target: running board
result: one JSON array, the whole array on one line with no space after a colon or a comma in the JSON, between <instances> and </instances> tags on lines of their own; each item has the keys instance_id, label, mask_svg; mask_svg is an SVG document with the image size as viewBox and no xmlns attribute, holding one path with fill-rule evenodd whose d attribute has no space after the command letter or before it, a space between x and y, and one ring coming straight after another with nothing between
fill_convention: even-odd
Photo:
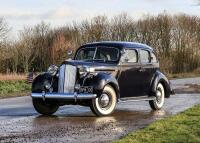
<instances>
[{"instance_id":1,"label":"running board","mask_svg":"<svg viewBox=\"0 0 200 143\"><path fill-rule=\"evenodd\" d=\"M154 100L157 98L153 96L148 97L150 96L142 96L140 97L128 97L119 99L119 102L124 102L137 101L147 101Z\"/></svg>"}]
</instances>

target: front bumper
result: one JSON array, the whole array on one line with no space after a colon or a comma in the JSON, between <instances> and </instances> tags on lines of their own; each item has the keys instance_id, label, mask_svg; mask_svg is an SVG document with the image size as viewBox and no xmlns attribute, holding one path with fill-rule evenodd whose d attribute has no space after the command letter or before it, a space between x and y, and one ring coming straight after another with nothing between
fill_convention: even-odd
<instances>
[{"instance_id":1,"label":"front bumper","mask_svg":"<svg viewBox=\"0 0 200 143\"><path fill-rule=\"evenodd\" d=\"M96 94L92 94L86 93L87 94L83 93L79 94L75 93L32 93L31 96L33 98L42 98L43 100L48 99L63 99L67 100L65 99L72 100L76 100L74 101L81 99L93 99L97 97L97 95Z\"/></svg>"}]
</instances>

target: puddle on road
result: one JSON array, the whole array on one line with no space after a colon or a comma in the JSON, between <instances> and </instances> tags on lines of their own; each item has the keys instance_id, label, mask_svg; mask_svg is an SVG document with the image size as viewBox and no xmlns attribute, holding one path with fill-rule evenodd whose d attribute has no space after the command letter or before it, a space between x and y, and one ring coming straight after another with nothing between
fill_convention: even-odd
<instances>
[{"instance_id":1,"label":"puddle on road","mask_svg":"<svg viewBox=\"0 0 200 143\"><path fill-rule=\"evenodd\" d=\"M40 116L32 117L28 120L24 120L20 119L13 123L9 123L6 128L10 130L12 127L12 132L3 130L8 133L7 138L10 135L18 138L18 141L23 141L28 138L32 141L36 139L50 138L54 140L64 141L67 140L70 142L79 141L83 139L86 141L91 142L98 140L105 141L110 141L118 138L128 133L128 132L142 128L155 120L163 118L169 115L166 111L162 110L158 111L145 110L145 111L121 110L117 109L112 115L105 117L98 117L94 116L91 112L84 112L81 114L74 114L70 115L60 114L53 116L49 117L45 116ZM14 127L16 124L17 128Z\"/></svg>"}]
</instances>

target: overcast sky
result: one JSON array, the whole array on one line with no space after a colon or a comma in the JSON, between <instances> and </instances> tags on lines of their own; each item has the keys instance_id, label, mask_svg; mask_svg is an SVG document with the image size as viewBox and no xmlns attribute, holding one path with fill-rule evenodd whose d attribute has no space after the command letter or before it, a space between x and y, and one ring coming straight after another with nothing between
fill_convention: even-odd
<instances>
[{"instance_id":1,"label":"overcast sky","mask_svg":"<svg viewBox=\"0 0 200 143\"><path fill-rule=\"evenodd\" d=\"M18 30L20 30L25 26L30 26L34 25L43 21L50 23L54 27L64 25L73 21L80 21L86 18L90 19L91 17L99 15L105 15L110 17L116 15L120 13L125 12L132 16L132 17L137 19L140 18L146 14L156 15L163 12L164 10L171 14L175 14L184 13L192 15L196 15L200 16L200 6L197 6L198 0L139 0L0 0L1 4L0 5L0 17L4 17L9 25L12 27L12 33L16 34Z\"/></svg>"}]
</instances>

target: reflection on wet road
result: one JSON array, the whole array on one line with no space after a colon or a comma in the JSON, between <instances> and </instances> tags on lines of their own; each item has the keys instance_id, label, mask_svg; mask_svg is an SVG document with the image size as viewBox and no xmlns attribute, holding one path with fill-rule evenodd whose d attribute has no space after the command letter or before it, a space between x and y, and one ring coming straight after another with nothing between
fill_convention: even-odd
<instances>
[{"instance_id":1,"label":"reflection on wet road","mask_svg":"<svg viewBox=\"0 0 200 143\"><path fill-rule=\"evenodd\" d=\"M111 115L107 117L95 117L92 113L89 108L85 107L77 106L67 106L61 107L57 113L53 116L49 117L41 116L35 112L32 106L30 97L21 97L17 98L5 99L0 100L0 142L58 142L106 142L117 139L123 136L129 132L139 129L145 126L158 119L175 114L193 106L196 104L200 104L200 94L179 94L177 95L173 95L170 99L166 99L165 105L163 109L159 111L151 111L148 102L130 102L122 103L118 104L116 111Z\"/></svg>"}]
</instances>

